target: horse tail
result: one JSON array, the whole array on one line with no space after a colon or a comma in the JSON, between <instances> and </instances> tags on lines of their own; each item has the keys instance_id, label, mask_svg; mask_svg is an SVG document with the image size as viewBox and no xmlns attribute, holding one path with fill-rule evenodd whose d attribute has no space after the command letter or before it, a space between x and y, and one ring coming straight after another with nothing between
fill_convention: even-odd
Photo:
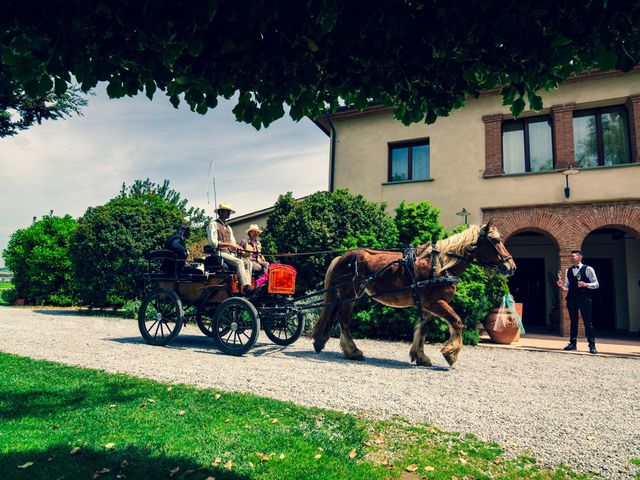
<instances>
[{"instance_id":1,"label":"horse tail","mask_svg":"<svg viewBox=\"0 0 640 480\"><path fill-rule=\"evenodd\" d=\"M325 290L323 298L323 307L318 320L314 326L311 335L313 339L313 344L315 351L319 353L324 347L330 336L330 332L332 327L335 322L335 312L337 308L336 302L338 297L337 290L334 286L333 274L337 264L343 257L340 256L333 259L329 266L325 275L324 288Z\"/></svg>"}]
</instances>

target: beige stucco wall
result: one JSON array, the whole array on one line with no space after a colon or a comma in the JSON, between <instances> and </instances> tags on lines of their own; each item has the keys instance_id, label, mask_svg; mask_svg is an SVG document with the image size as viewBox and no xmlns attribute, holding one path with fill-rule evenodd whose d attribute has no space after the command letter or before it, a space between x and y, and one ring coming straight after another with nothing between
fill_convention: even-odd
<instances>
[{"instance_id":1,"label":"beige stucco wall","mask_svg":"<svg viewBox=\"0 0 640 480\"><path fill-rule=\"evenodd\" d=\"M584 170L570 178L571 198L567 200L564 196L565 177L559 172L516 175L486 179L482 177L485 167L485 141L483 115L500 113L509 114L499 95L485 95L478 99L470 99L465 108L439 120L433 125L417 124L406 127L393 119L391 113L375 113L354 118L334 119L337 135L335 172L334 179L336 188L349 188L352 192L362 194L370 200L387 202L390 212L403 200L410 202L428 200L441 210L441 220L447 229L462 223L462 218L454 214L464 207L471 213L469 223L479 223L482 208L613 199L636 197L640 194L640 164ZM623 104L629 95L640 93L640 72L635 71L626 75L579 81L565 84L556 91L542 94L546 114L552 105L575 102L577 110L597 106ZM427 137L430 139L431 151L431 181L387 184L388 143Z\"/></svg>"},{"instance_id":2,"label":"beige stucco wall","mask_svg":"<svg viewBox=\"0 0 640 480\"><path fill-rule=\"evenodd\" d=\"M246 229L252 224L256 224L264 230L266 224L269 211L268 212L246 215L236 220L232 218L228 221L232 228L236 241L240 242L242 240L247 238Z\"/></svg>"}]
</instances>

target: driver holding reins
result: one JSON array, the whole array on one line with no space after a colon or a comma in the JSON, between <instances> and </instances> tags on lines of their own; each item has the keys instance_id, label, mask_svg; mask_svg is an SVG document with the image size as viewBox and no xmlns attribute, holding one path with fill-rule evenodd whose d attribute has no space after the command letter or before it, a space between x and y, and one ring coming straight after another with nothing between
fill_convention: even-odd
<instances>
[{"instance_id":1,"label":"driver holding reins","mask_svg":"<svg viewBox=\"0 0 640 480\"><path fill-rule=\"evenodd\" d=\"M207 230L207 237L208 243L212 248L216 249L221 257L238 272L240 282L243 286L243 291L245 295L251 295L254 291L251 287L251 274L252 266L251 261L247 258L238 258L235 251L242 251L241 247L237 244L231 227L226 223L231 214L235 212L229 204L224 203L220 203L217 209L213 210L217 215L216 220L208 225Z\"/></svg>"}]
</instances>

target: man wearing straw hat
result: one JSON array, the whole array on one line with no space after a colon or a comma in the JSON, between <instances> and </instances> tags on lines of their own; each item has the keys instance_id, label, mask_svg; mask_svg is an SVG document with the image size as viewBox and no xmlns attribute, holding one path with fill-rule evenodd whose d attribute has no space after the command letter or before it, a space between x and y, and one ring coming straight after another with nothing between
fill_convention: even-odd
<instances>
[{"instance_id":1,"label":"man wearing straw hat","mask_svg":"<svg viewBox=\"0 0 640 480\"><path fill-rule=\"evenodd\" d=\"M262 247L259 238L262 231L260 227L256 224L251 224L246 231L248 238L240 242L240 245L244 250L242 257L247 258L251 261L253 271L259 273L266 273L269 265L262 253Z\"/></svg>"},{"instance_id":2,"label":"man wearing straw hat","mask_svg":"<svg viewBox=\"0 0 640 480\"><path fill-rule=\"evenodd\" d=\"M217 215L217 219L209 224L207 228L207 238L209 245L213 248L218 250L220 256L237 271L245 295L249 295L253 293L251 286L251 261L247 258L237 258L236 253L240 248L236 243L231 227L226 223L231 214L235 212L229 204L224 203L220 203L217 209L213 210Z\"/></svg>"}]
</instances>

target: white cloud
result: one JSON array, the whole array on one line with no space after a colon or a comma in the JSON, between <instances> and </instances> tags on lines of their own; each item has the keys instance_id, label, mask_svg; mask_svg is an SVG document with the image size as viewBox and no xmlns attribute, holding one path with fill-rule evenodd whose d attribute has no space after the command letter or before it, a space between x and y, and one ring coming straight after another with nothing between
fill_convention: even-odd
<instances>
[{"instance_id":1,"label":"white cloud","mask_svg":"<svg viewBox=\"0 0 640 480\"><path fill-rule=\"evenodd\" d=\"M209 165L213 161L218 201L231 202L239 215L271 206L280 194L292 191L296 197L327 188L329 140L309 119L296 123L287 118L280 119L268 128L257 131L249 125L237 123L231 111L233 103L222 101L217 108L203 116L193 112L183 105L176 111L161 94L152 103L144 96L109 101L103 93L91 97L82 117L43 123L13 137L0 139L0 251L5 248L10 235L18 229L30 225L33 217L39 218L53 210L55 215L70 214L77 218L89 207L103 204L117 194L123 182L129 185L135 180L149 178L157 184L168 178L172 187L193 205L205 209L210 216L214 207Z\"/></svg>"}]
</instances>

